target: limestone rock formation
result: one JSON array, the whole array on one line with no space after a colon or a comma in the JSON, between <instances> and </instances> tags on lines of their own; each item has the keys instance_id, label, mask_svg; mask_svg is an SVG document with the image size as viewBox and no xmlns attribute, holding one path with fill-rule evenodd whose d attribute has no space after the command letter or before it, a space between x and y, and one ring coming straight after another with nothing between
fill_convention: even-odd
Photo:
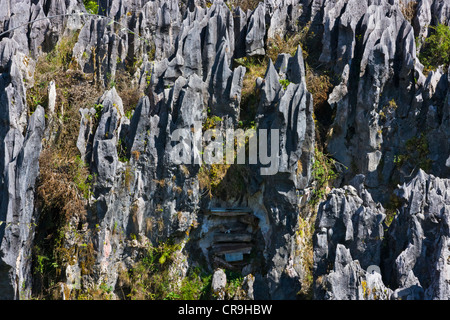
<instances>
[{"instance_id":1,"label":"limestone rock formation","mask_svg":"<svg viewBox=\"0 0 450 320\"><path fill-rule=\"evenodd\" d=\"M396 192L402 204L385 234L385 216L383 207L374 203L364 188L358 194L353 187L347 186L342 189L336 189L331 192L326 202L322 203L318 213L316 224L314 256L315 293L317 298L334 299L401 299L406 300L427 299L448 300L447 267L448 263L447 226L448 213L446 209L447 201L448 179L439 179L420 170L415 177L398 188Z\"/></svg>"},{"instance_id":2,"label":"limestone rock formation","mask_svg":"<svg viewBox=\"0 0 450 320\"><path fill-rule=\"evenodd\" d=\"M448 299L448 198L450 166L450 66L446 63L436 66L423 58L435 25L450 25L450 2L439 0L408 1L368 0L280 0L246 1L122 0L98 1L98 12L85 9L89 1L7 0L0 7L0 299L53 298L181 298L183 285L209 281L218 298L267 299ZM225 160L225 155L206 146L222 147L227 143L209 129L255 132L247 142L231 141L232 148L259 151L257 159L249 157L242 163L208 163L207 159ZM66 191L67 198L45 186L44 176ZM239 290L225 292L240 279Z\"/></svg>"}]
</instances>

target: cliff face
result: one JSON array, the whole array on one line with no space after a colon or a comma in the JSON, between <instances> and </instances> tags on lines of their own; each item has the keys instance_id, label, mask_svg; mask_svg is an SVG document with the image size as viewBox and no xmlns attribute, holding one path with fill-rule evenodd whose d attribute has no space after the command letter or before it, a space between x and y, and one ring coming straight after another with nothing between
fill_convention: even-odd
<instances>
[{"instance_id":1,"label":"cliff face","mask_svg":"<svg viewBox=\"0 0 450 320\"><path fill-rule=\"evenodd\" d=\"M0 47L0 149L0 299L18 299L34 297L65 299L100 298L140 298L343 299L448 299L448 230L450 71L448 62L432 68L421 60L437 25L450 25L450 1L247 1L242 3L193 1L99 1L98 14L87 12L82 1L7 1L0 9L1 36ZM209 129L237 129L250 133L248 144L231 141L232 149L249 150L245 162L217 151L227 142ZM258 159L252 159L252 131L259 140ZM268 151L263 153L262 132L267 133ZM219 148L210 153L206 141ZM208 157L225 161L209 164Z\"/></svg>"}]
</instances>

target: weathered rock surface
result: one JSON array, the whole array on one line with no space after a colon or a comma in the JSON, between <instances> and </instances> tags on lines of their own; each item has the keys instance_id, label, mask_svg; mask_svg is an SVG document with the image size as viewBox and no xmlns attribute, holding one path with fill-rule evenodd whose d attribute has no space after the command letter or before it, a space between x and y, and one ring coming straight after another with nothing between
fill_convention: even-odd
<instances>
[{"instance_id":1,"label":"weathered rock surface","mask_svg":"<svg viewBox=\"0 0 450 320\"><path fill-rule=\"evenodd\" d=\"M224 273L209 256L216 227L206 212L212 207L250 207L252 217L240 218L231 225L251 236L253 261L238 268L243 274L247 299L295 299L309 275L299 236L299 226L315 211L307 205L314 178L316 136L324 135L323 149L339 162L343 175L318 209L313 240L314 298L325 299L448 299L448 198L450 166L450 70L442 66L426 74L418 57L419 47L430 33L429 25L450 24L450 4L446 1L432 0L420 1L408 15L401 3L384 0L376 1L264 0L251 9L233 8L229 2L158 0L143 1L117 0L99 2L99 15L88 15L81 1L44 1L10 0L0 8L0 32L16 28L0 37L0 299L29 298L33 277L30 259L39 207L35 207L35 187L39 174L39 157L43 142L52 142L58 109L57 82L49 85L48 105L31 110L27 103L27 89L34 85L33 75L37 58L52 50L62 37L76 37L71 63L103 90L94 106L76 106L81 116L78 135L73 137L82 160L87 164L93 180L86 207L86 218L74 217L65 237L65 247L81 247L80 238L93 245L92 271L87 275L80 260L66 266L61 287L65 297L72 290L103 285L116 289L120 271L131 269L147 246L173 239L181 245L176 267L171 271L182 279L191 267L201 267L214 274L212 289L222 293L227 281ZM263 163L245 165L245 174L232 165L224 175L240 188L237 196L225 187L225 195L212 195L200 177L208 167L200 161L205 154L197 148L207 118L220 119L220 129L236 127L242 118L242 92L249 68L237 65L235 59L244 57L249 64L268 53L268 39L290 37L301 31L313 36L316 44L306 52L299 45L295 54L284 53L268 63L264 78L257 78L256 129L268 130L270 147ZM330 110L326 135L315 131L323 129L314 115L313 96L307 88L307 59L327 70L334 82L326 103ZM130 72L129 87L138 88L140 96L131 113L124 111L124 98L113 85L122 71ZM397 183L401 184L395 192L402 202L391 225L386 227L387 204ZM184 163L173 162L175 153ZM233 265L221 259L222 267ZM275 171L265 175L272 165Z\"/></svg>"},{"instance_id":2,"label":"weathered rock surface","mask_svg":"<svg viewBox=\"0 0 450 320\"><path fill-rule=\"evenodd\" d=\"M301 201L299 191L307 187L311 180L311 171L313 160L314 140L314 123L312 113L312 98L306 87L302 49L298 47L294 57L287 56L287 72L283 76L290 82L286 89L282 88L279 81L282 70L277 71L270 60L261 89L261 98L257 113L258 129L267 130L269 146L274 139L280 143L269 148L267 153L278 151L278 156L268 165L261 166L259 170L264 170L268 174L262 176L263 190L262 196L267 218L266 222L269 226L269 231L265 232L266 249L270 257L268 265L268 278L269 297L273 299L291 299L301 289L300 280L305 276L303 267L301 263L295 263L297 246L295 239L295 232L298 221L298 208ZM255 298L268 298L255 291ZM275 129L279 137L271 133ZM258 286L258 277L254 283ZM270 173L274 168L275 172Z\"/></svg>"},{"instance_id":3,"label":"weathered rock surface","mask_svg":"<svg viewBox=\"0 0 450 320\"><path fill-rule=\"evenodd\" d=\"M211 286L213 294L218 297L216 298L219 300L223 300L225 296L225 289L227 282L227 278L225 273L222 269L218 269L214 272L213 276Z\"/></svg>"},{"instance_id":4,"label":"weathered rock surface","mask_svg":"<svg viewBox=\"0 0 450 320\"><path fill-rule=\"evenodd\" d=\"M407 295L412 298L433 299L448 299L449 295L448 276L448 223L449 216L448 209L448 200L449 180L438 178L421 171L411 181L402 185L396 192L402 203L401 207L392 224L387 236L387 244L390 249L386 261L386 279L392 288L401 288L414 282L414 289Z\"/></svg>"},{"instance_id":5,"label":"weathered rock surface","mask_svg":"<svg viewBox=\"0 0 450 320\"><path fill-rule=\"evenodd\" d=\"M448 209L448 179L439 179L420 170L413 179L399 187L396 192L402 204L387 232L383 232L385 213L380 204L376 205L371 198L364 199L369 194L363 188L358 196L355 189L350 186L333 190L328 197L327 201L321 204L316 222L314 258L315 294L318 299L399 299L407 300L426 299L445 300L449 298L448 277Z\"/></svg>"},{"instance_id":6,"label":"weathered rock surface","mask_svg":"<svg viewBox=\"0 0 450 320\"><path fill-rule=\"evenodd\" d=\"M366 270L373 265L380 266L381 244L384 236L383 223L385 218L384 209L373 201L369 193L363 188L357 191L353 186L346 186L341 189L335 189L328 195L327 200L320 205L316 220L314 239L314 274L316 282L315 294L317 298L336 299L360 299L363 295L361 291L361 286L366 276ZM345 281L350 281L349 285L344 285Z\"/></svg>"},{"instance_id":7,"label":"weathered rock surface","mask_svg":"<svg viewBox=\"0 0 450 320\"><path fill-rule=\"evenodd\" d=\"M351 180L355 171L366 175L365 186L370 189L375 199L384 202L388 201L391 190L388 186L393 175L401 182L415 167L409 163L403 163L400 169L393 164L395 156L405 152L401 145L424 133L431 152L426 157L433 162L432 173L446 178L449 174L444 164L447 151L438 152L437 147L430 147L437 141L446 148L448 135L436 132L435 128L440 127L445 118L433 117L437 113L446 112L445 97L449 88L445 84L428 94L430 84L440 82L445 83L448 75L434 74L434 81L430 81L432 76L424 77L422 66L418 59L415 37L422 34L426 36L429 24L446 23L448 6L445 2L421 1L417 6L414 18L414 28L404 17L401 5L384 1L377 3L369 1L347 1L327 2L322 13L316 9L319 4L314 1L311 6L320 32L320 24L323 24L322 50L319 61L328 65L340 79L340 84L334 87L328 101L330 106L337 111L331 127L333 133L327 142L327 149L333 157L351 169L346 178L347 182ZM422 127L419 123L429 123L429 127ZM437 18L431 19L431 12L435 12ZM394 171L401 172L398 176Z\"/></svg>"},{"instance_id":8,"label":"weathered rock surface","mask_svg":"<svg viewBox=\"0 0 450 320\"><path fill-rule=\"evenodd\" d=\"M0 239L1 263L0 298L5 299L19 298L22 286L29 288L31 279L31 262L28 258L31 253L31 246L34 235L34 224L36 216L34 206L34 191L35 181L39 173L39 166L38 162L45 125L44 109L38 106L27 122L27 112L25 100L25 80L29 71L24 54L18 51L18 43L14 40L6 39L1 42L2 52L1 60L2 72L0 84L0 113L2 119L0 123L1 151L0 170ZM23 292L24 297L29 293Z\"/></svg>"}]
</instances>

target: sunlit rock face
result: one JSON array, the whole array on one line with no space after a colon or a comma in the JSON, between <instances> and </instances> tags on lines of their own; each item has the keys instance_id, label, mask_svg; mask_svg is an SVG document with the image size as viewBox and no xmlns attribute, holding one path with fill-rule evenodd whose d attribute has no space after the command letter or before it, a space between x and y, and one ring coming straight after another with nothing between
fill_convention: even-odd
<instances>
[{"instance_id":1,"label":"sunlit rock face","mask_svg":"<svg viewBox=\"0 0 450 320\"><path fill-rule=\"evenodd\" d=\"M149 248L163 247L172 250L151 258L166 269L174 292L196 269L213 276L214 298L228 298L226 269L242 276L242 289L233 297L245 299L448 299L448 230L450 70L447 63L430 70L421 56L435 25L450 23L449 1L340 1L267 0L239 6L233 1L134 1L122 0L100 1L95 14L79 1L7 1L0 7L0 202L0 299L23 299L43 295L69 300L99 289L105 298L125 299L133 293L130 275L142 261L148 262ZM220 148L229 142L211 139L212 129L254 132L242 148L248 151L242 164L234 156L221 163L207 163L208 143L213 142ZM71 199L53 196L61 194L48 186L66 187ZM233 149L243 146L232 140ZM259 151L254 162L251 150Z\"/></svg>"}]
</instances>

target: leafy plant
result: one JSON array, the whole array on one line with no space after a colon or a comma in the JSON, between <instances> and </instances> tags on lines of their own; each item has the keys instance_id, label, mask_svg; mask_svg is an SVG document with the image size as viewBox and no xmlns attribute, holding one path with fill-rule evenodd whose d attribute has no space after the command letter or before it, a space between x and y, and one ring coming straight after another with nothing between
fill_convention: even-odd
<instances>
[{"instance_id":1,"label":"leafy plant","mask_svg":"<svg viewBox=\"0 0 450 320\"><path fill-rule=\"evenodd\" d=\"M41 255L37 255L37 260L35 268L35 272L42 274L44 273L45 265L45 261L49 260L49 258L45 256Z\"/></svg>"},{"instance_id":2,"label":"leafy plant","mask_svg":"<svg viewBox=\"0 0 450 320\"><path fill-rule=\"evenodd\" d=\"M227 277L227 283L225 288L225 292L227 295L229 299L233 299L236 296L240 296L242 290L243 278L241 274L239 273L228 270L224 270Z\"/></svg>"},{"instance_id":3,"label":"leafy plant","mask_svg":"<svg viewBox=\"0 0 450 320\"><path fill-rule=\"evenodd\" d=\"M126 296L123 298L136 299L180 300L196 300L207 296L211 281L212 275L203 272L198 268L193 268L189 269L186 276L181 281L177 281L176 275L170 272L171 267L175 261L175 253L180 250L180 245L168 240L167 242L163 242L156 246L148 246L143 255L141 260L131 269L122 271L119 276L119 286L121 290Z\"/></svg>"},{"instance_id":4,"label":"leafy plant","mask_svg":"<svg viewBox=\"0 0 450 320\"><path fill-rule=\"evenodd\" d=\"M83 3L88 13L93 14L98 14L98 10L99 6L97 1L95 0L83 0Z\"/></svg>"},{"instance_id":5,"label":"leafy plant","mask_svg":"<svg viewBox=\"0 0 450 320\"><path fill-rule=\"evenodd\" d=\"M337 178L337 174L333 169L335 161L324 154L315 147L315 155L313 164L312 169L312 177L315 184L310 201L310 204L314 205L324 198L326 194L326 190L328 186L329 182Z\"/></svg>"},{"instance_id":6,"label":"leafy plant","mask_svg":"<svg viewBox=\"0 0 450 320\"><path fill-rule=\"evenodd\" d=\"M210 116L209 118L208 116L203 124L203 130L206 130L215 128L217 125L218 124L224 120L221 117L217 116Z\"/></svg>"},{"instance_id":7,"label":"leafy plant","mask_svg":"<svg viewBox=\"0 0 450 320\"><path fill-rule=\"evenodd\" d=\"M279 81L282 86L284 90L286 90L288 86L290 83L291 82L287 79L280 79Z\"/></svg>"},{"instance_id":8,"label":"leafy plant","mask_svg":"<svg viewBox=\"0 0 450 320\"><path fill-rule=\"evenodd\" d=\"M118 155L118 159L119 161L124 163L128 163L130 160L128 153L126 144L121 140L123 139L119 139L117 145ZM132 172L129 171L124 174L128 175Z\"/></svg>"},{"instance_id":9,"label":"leafy plant","mask_svg":"<svg viewBox=\"0 0 450 320\"><path fill-rule=\"evenodd\" d=\"M195 268L189 271L188 274L183 280L180 288L179 289L178 299L185 300L198 300L203 298L207 298L210 291L212 276L211 274L203 272L199 268Z\"/></svg>"},{"instance_id":10,"label":"leafy plant","mask_svg":"<svg viewBox=\"0 0 450 320\"><path fill-rule=\"evenodd\" d=\"M134 110L127 110L125 113L125 115L127 118L131 120L131 119L133 115Z\"/></svg>"},{"instance_id":11,"label":"leafy plant","mask_svg":"<svg viewBox=\"0 0 450 320\"><path fill-rule=\"evenodd\" d=\"M450 63L450 27L443 24L439 24L435 26L430 26L431 31L431 35L425 39L423 47L419 56L420 60L428 70L436 69L438 66L443 65L447 68Z\"/></svg>"},{"instance_id":12,"label":"leafy plant","mask_svg":"<svg viewBox=\"0 0 450 320\"><path fill-rule=\"evenodd\" d=\"M100 119L100 117L102 113L103 107L105 107L101 104L95 104L94 108L95 108L96 113L95 114L95 118L96 120Z\"/></svg>"},{"instance_id":13,"label":"leafy plant","mask_svg":"<svg viewBox=\"0 0 450 320\"><path fill-rule=\"evenodd\" d=\"M74 163L71 169L74 181L77 187L86 200L89 198L91 190L91 184L93 180L93 176L90 174L88 174L88 167L78 154L75 158Z\"/></svg>"}]
</instances>

